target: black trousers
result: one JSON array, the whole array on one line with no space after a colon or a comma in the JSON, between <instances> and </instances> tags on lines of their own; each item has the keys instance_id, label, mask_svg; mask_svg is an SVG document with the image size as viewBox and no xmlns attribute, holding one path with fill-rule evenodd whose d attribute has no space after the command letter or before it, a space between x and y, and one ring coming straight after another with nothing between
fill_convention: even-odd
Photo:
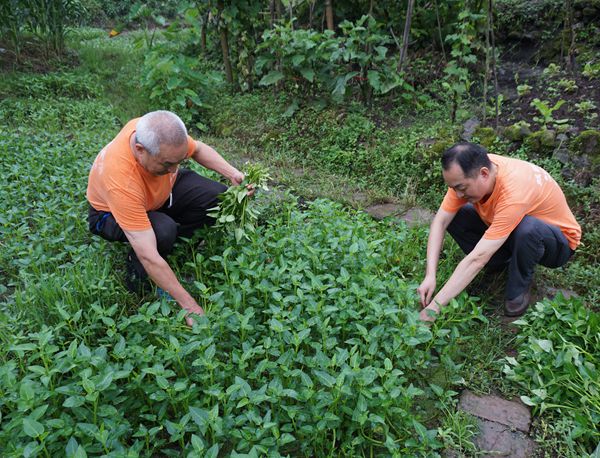
<instances>
[{"instance_id":1,"label":"black trousers","mask_svg":"<svg viewBox=\"0 0 600 458\"><path fill-rule=\"evenodd\" d=\"M214 224L214 219L207 216L207 210L218 205L218 195L222 193L228 188L224 185L206 178L188 169L180 169L173 188L171 196L159 210L147 212L156 237L158 253L164 258L172 252L175 241L178 236L190 237L196 229ZM89 228L92 233L110 241L128 242L127 238L111 213L97 210L90 206L88 217ZM140 276L146 276L144 268L132 249L130 255L133 263L133 267Z\"/></svg>"},{"instance_id":2,"label":"black trousers","mask_svg":"<svg viewBox=\"0 0 600 458\"><path fill-rule=\"evenodd\" d=\"M486 268L492 271L508 267L508 277L505 294L506 300L512 300L527 290L531 283L535 269L538 264L552 268L560 267L568 261L574 252L569 246L566 238L558 227L548 224L532 216L525 216L513 231L505 242L489 261ZM447 230L461 248L465 254L470 253L479 241L488 227L481 219L472 205L468 203L458 211Z\"/></svg>"}]
</instances>

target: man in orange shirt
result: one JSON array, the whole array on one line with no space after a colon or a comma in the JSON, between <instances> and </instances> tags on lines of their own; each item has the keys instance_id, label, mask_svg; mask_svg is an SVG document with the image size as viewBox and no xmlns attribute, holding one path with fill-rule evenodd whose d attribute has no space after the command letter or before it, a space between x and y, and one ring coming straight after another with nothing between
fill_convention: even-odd
<instances>
[{"instance_id":1,"label":"man in orange shirt","mask_svg":"<svg viewBox=\"0 0 600 458\"><path fill-rule=\"evenodd\" d=\"M580 242L581 230L566 202L564 194L554 179L544 169L525 161L490 154L481 146L470 143L458 143L444 152L441 160L444 179L449 188L431 225L427 249L426 276L417 290L423 307L420 316L423 321L433 321L440 309L461 292L485 266L490 272L507 267L508 277L505 294L505 315L518 317L526 311L530 300L529 291L536 264L554 268L562 266L569 260ZM436 271L446 229L466 254L444 286L434 295L436 288Z\"/></svg>"},{"instance_id":2,"label":"man in orange shirt","mask_svg":"<svg viewBox=\"0 0 600 458\"><path fill-rule=\"evenodd\" d=\"M87 198L90 204L88 219L90 231L110 241L129 242L132 248L127 257L127 285L130 290L136 290L147 281L148 276L184 309L191 313L201 315L205 312L182 286L164 258L169 255L178 236L189 236L200 227L213 224L214 220L207 216L207 210L218 205L218 195L227 189L225 185L205 178L190 170L178 167L185 160L190 158L207 168L216 171L236 186L243 181L244 175L226 161L211 147L190 137L184 124L178 116L168 111L156 111L130 121L119 133L97 156L90 172L87 193ZM193 322L188 314L186 320L189 325Z\"/></svg>"}]
</instances>

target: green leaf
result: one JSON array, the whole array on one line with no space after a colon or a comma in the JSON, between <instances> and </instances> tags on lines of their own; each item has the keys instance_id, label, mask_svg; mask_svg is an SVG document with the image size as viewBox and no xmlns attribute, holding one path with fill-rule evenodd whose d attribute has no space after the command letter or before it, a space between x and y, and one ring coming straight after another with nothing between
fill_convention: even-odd
<instances>
[{"instance_id":1,"label":"green leaf","mask_svg":"<svg viewBox=\"0 0 600 458\"><path fill-rule=\"evenodd\" d=\"M520 396L521 401L525 404L531 406L535 406L537 405L530 397L526 396Z\"/></svg>"},{"instance_id":2,"label":"green leaf","mask_svg":"<svg viewBox=\"0 0 600 458\"><path fill-rule=\"evenodd\" d=\"M62 405L67 408L79 407L85 403L85 398L82 396L71 396L64 401Z\"/></svg>"},{"instance_id":3,"label":"green leaf","mask_svg":"<svg viewBox=\"0 0 600 458\"><path fill-rule=\"evenodd\" d=\"M324 385L329 388L333 387L335 385L336 379L328 373L324 371L318 370L313 371L313 372L319 381Z\"/></svg>"},{"instance_id":4,"label":"green leaf","mask_svg":"<svg viewBox=\"0 0 600 458\"><path fill-rule=\"evenodd\" d=\"M303 77L307 80L312 83L314 81L315 73L313 69L305 67L304 67L299 70Z\"/></svg>"},{"instance_id":5,"label":"green leaf","mask_svg":"<svg viewBox=\"0 0 600 458\"><path fill-rule=\"evenodd\" d=\"M284 75L283 73L279 71L273 70L266 75L261 79L259 84L265 86L267 86L275 84L281 80L283 79Z\"/></svg>"},{"instance_id":6,"label":"green leaf","mask_svg":"<svg viewBox=\"0 0 600 458\"><path fill-rule=\"evenodd\" d=\"M43 434L45 430L43 425L37 421L27 417L23 419L23 429L26 435L32 438L37 438Z\"/></svg>"}]
</instances>

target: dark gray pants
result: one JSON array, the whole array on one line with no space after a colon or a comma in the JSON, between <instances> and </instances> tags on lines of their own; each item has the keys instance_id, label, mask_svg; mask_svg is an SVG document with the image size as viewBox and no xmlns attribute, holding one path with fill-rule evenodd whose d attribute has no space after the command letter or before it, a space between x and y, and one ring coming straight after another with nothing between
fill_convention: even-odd
<instances>
[{"instance_id":1,"label":"dark gray pants","mask_svg":"<svg viewBox=\"0 0 600 458\"><path fill-rule=\"evenodd\" d=\"M486 267L489 270L498 270L508 266L508 278L505 295L507 300L512 300L529 288L537 264L552 268L560 267L568 261L574 252L569 246L566 238L558 227L548 224L532 216L525 216L498 251L492 256ZM481 219L472 205L468 203L458 211L447 230L461 248L465 254L470 253L479 241L488 227Z\"/></svg>"},{"instance_id":2,"label":"dark gray pants","mask_svg":"<svg viewBox=\"0 0 600 458\"><path fill-rule=\"evenodd\" d=\"M227 188L226 186L202 176L188 169L180 169L172 191L172 198L157 210L148 212L148 216L156 237L158 253L163 257L168 256L172 251L177 236L190 237L197 228L213 225L214 219L207 216L207 210L218 205L218 195L224 192ZM110 241L128 242L127 238L111 213L96 210L90 206L88 217L89 228L92 233ZM140 276L145 276L145 270L132 249L130 254L133 267Z\"/></svg>"}]
</instances>

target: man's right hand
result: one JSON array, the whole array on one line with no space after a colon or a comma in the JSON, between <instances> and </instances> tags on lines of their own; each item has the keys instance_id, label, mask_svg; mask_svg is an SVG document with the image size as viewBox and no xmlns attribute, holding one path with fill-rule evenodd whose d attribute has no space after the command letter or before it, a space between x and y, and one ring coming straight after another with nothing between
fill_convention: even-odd
<instances>
[{"instance_id":1,"label":"man's right hand","mask_svg":"<svg viewBox=\"0 0 600 458\"><path fill-rule=\"evenodd\" d=\"M427 307L430 303L434 294L436 286L436 278L433 276L426 276L425 278L418 288L417 291L419 295L422 307Z\"/></svg>"}]
</instances>

